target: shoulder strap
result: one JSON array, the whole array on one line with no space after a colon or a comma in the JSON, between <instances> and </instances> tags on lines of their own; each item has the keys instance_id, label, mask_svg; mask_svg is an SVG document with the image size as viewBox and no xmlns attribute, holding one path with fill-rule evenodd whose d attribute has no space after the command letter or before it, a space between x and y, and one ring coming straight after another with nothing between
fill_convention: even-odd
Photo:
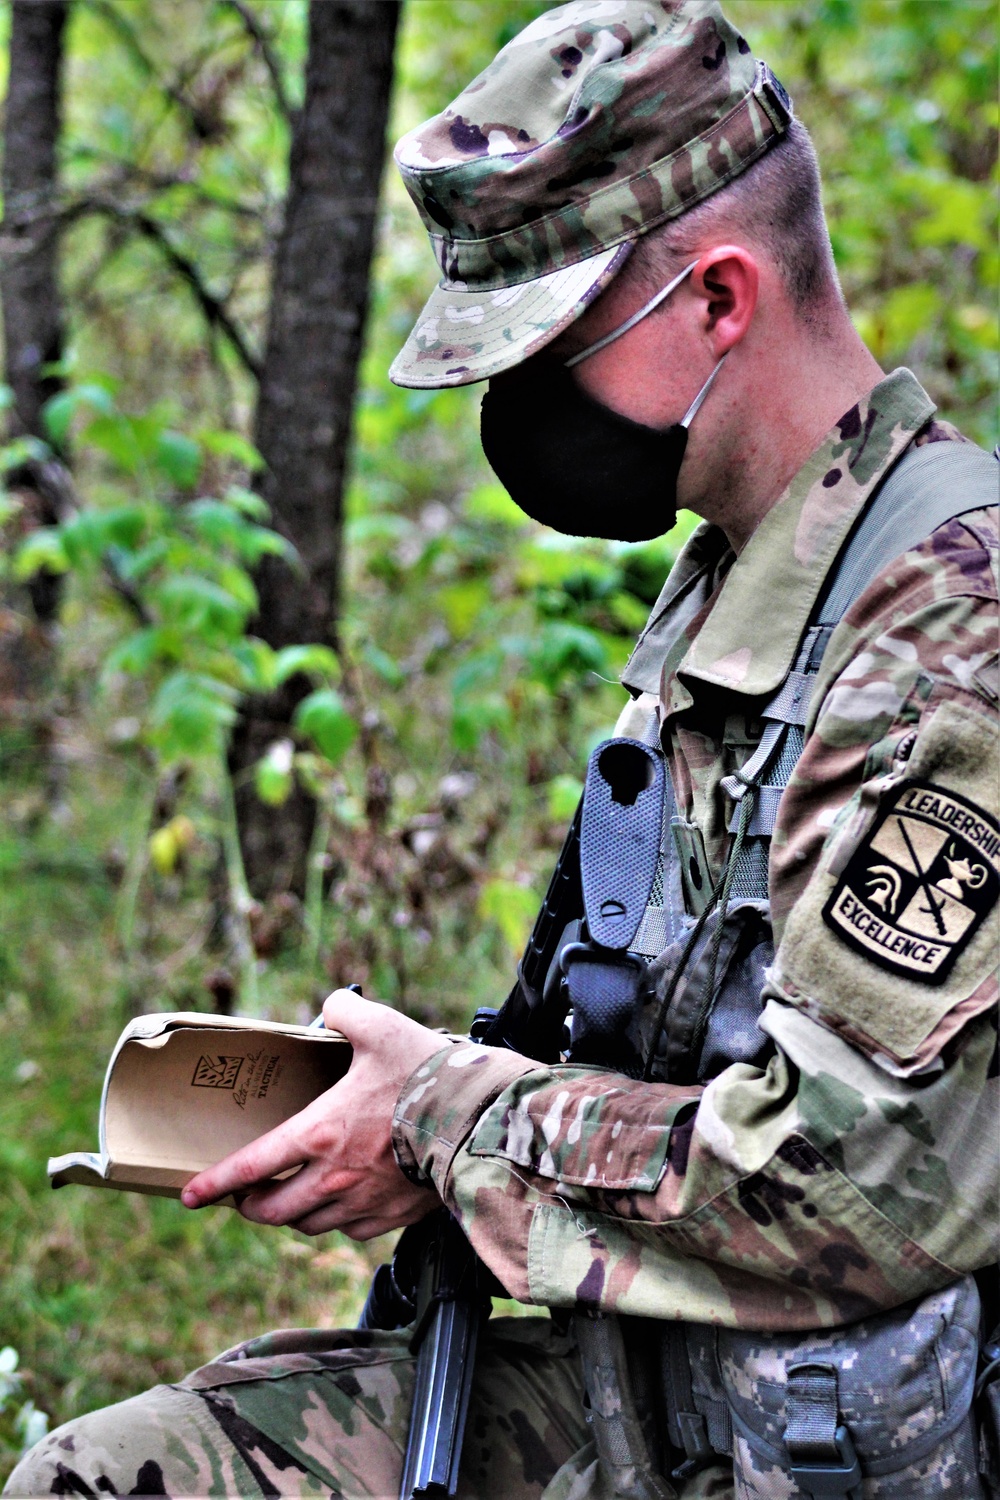
<instances>
[{"instance_id":1,"label":"shoulder strap","mask_svg":"<svg viewBox=\"0 0 1000 1500\"><path fill-rule=\"evenodd\" d=\"M761 742L739 775L726 776L721 785L737 803L728 827L735 832L747 781L755 785L753 814L745 829L748 838L737 862L735 885L738 896L764 900L767 892L768 849L780 800L804 745L803 731L811 693L828 641L847 610L883 568L949 520L998 502L1000 463L976 445L946 440L909 450L877 489L859 517L831 573L806 632L795 666L761 714L765 727Z\"/></svg>"},{"instance_id":2,"label":"shoulder strap","mask_svg":"<svg viewBox=\"0 0 1000 1500\"><path fill-rule=\"evenodd\" d=\"M836 624L877 574L895 558L922 541L947 521L998 502L1000 495L1000 463L977 445L949 441L928 444L908 451L890 473L865 508L847 542L821 600L816 618L821 624Z\"/></svg>"}]
</instances>

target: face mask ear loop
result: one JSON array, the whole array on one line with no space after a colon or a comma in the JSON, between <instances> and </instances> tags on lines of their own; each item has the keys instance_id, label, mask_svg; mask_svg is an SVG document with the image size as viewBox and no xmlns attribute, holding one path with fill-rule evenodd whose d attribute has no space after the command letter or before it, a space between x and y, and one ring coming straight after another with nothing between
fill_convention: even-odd
<instances>
[{"instance_id":1,"label":"face mask ear loop","mask_svg":"<svg viewBox=\"0 0 1000 1500\"><path fill-rule=\"evenodd\" d=\"M687 429L700 408L728 356L728 350L720 359L692 403L679 424L683 428Z\"/></svg>"},{"instance_id":2,"label":"face mask ear loop","mask_svg":"<svg viewBox=\"0 0 1000 1500\"><path fill-rule=\"evenodd\" d=\"M633 328L666 299L669 294L691 273L697 262L691 263L664 287L659 290L647 303L618 327L564 362L565 368L569 369L615 341Z\"/></svg>"}]
</instances>

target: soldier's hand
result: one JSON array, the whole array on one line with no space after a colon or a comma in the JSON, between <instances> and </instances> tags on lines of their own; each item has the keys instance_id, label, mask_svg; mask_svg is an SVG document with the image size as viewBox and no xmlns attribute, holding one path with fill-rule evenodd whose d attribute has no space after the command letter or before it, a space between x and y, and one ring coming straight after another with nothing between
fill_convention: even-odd
<instances>
[{"instance_id":1,"label":"soldier's hand","mask_svg":"<svg viewBox=\"0 0 1000 1500\"><path fill-rule=\"evenodd\" d=\"M300 1113L190 1180L181 1199L188 1208L203 1207L233 1192L245 1219L267 1224L290 1225L310 1235L337 1229L361 1241L418 1220L440 1203L434 1191L410 1183L398 1168L391 1145L392 1114L400 1091L411 1071L446 1045L441 1035L383 1005L342 989L334 992L323 1005L326 1027L343 1032L354 1047L351 1066L344 1078ZM297 1168L293 1175L275 1183L276 1175Z\"/></svg>"}]
</instances>

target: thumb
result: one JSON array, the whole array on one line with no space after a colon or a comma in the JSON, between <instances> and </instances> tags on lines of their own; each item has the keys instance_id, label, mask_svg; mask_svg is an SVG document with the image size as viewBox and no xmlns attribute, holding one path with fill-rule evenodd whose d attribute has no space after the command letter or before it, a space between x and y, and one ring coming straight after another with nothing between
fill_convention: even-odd
<instances>
[{"instance_id":1,"label":"thumb","mask_svg":"<svg viewBox=\"0 0 1000 1500\"><path fill-rule=\"evenodd\" d=\"M366 999L353 989L341 988L332 992L323 1003L323 1018L325 1027L329 1030L342 1032L355 1046L364 1046L371 1036L380 1018L384 1018L386 1009L383 1004Z\"/></svg>"}]
</instances>

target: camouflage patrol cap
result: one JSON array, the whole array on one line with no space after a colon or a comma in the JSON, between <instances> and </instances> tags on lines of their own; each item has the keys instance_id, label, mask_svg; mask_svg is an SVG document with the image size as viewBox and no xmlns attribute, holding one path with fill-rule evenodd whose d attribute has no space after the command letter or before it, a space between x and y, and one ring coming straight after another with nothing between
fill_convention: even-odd
<instances>
[{"instance_id":1,"label":"camouflage patrol cap","mask_svg":"<svg viewBox=\"0 0 1000 1500\"><path fill-rule=\"evenodd\" d=\"M443 276L389 374L394 383L411 388L462 385L490 377L530 356L581 314L621 268L639 235L684 213L735 178L785 134L792 110L785 91L712 0L574 0L543 14L511 41L444 111L402 138L395 151L397 166L429 232Z\"/></svg>"}]
</instances>

